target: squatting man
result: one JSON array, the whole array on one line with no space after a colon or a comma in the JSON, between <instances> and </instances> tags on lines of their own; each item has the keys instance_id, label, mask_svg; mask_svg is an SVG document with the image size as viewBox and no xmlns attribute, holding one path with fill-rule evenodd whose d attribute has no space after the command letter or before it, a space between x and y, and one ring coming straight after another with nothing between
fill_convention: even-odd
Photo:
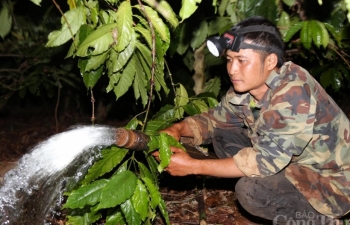
<instances>
[{"instance_id":1,"label":"squatting man","mask_svg":"<svg viewBox=\"0 0 350 225\"><path fill-rule=\"evenodd\" d=\"M180 141L190 140L188 144L197 145L212 144L218 159L201 160L193 158L180 148L170 147L173 153L166 171L175 177L196 174L227 178L240 178L236 184L235 189L238 201L250 214L273 221L276 224L331 224L348 213L350 209L350 127L349 120L339 107L307 70L290 61L284 62L284 44L278 29L274 24L262 17L251 17L240 22L222 35L208 39L207 46L213 55L227 57L227 71L232 85L216 107L199 115L191 116L162 130ZM159 161L159 151L152 154Z\"/></svg>"}]
</instances>

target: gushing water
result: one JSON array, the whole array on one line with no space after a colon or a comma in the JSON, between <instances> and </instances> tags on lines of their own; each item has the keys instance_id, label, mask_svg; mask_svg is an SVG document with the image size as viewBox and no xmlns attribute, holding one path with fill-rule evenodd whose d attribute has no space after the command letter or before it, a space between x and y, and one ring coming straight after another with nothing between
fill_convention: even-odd
<instances>
[{"instance_id":1,"label":"gushing water","mask_svg":"<svg viewBox=\"0 0 350 225\"><path fill-rule=\"evenodd\" d=\"M32 149L29 153L25 155L20 159L17 167L6 174L4 180L4 184L0 190L0 222L2 225L45 224L45 219L49 212L56 210L60 207L62 199L62 193L67 190L73 188L76 183L81 180L86 173L88 169L100 156L100 150L104 147L109 146L116 142L116 129L108 126L92 125L87 125L83 126L77 126L67 131L52 136Z\"/></svg>"}]
</instances>

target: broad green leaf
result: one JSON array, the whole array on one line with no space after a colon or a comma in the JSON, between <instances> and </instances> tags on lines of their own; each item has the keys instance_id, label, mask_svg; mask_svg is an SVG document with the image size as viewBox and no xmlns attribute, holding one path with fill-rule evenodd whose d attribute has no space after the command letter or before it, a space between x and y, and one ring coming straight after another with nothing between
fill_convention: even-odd
<instances>
[{"instance_id":1,"label":"broad green leaf","mask_svg":"<svg viewBox=\"0 0 350 225\"><path fill-rule=\"evenodd\" d=\"M181 8L179 14L181 18L181 22L188 18L197 10L198 6L197 4L199 4L203 1L201 0L182 0L182 3Z\"/></svg>"},{"instance_id":2,"label":"broad green leaf","mask_svg":"<svg viewBox=\"0 0 350 225\"><path fill-rule=\"evenodd\" d=\"M107 93L111 91L112 90L114 90L115 85L118 83L122 75L120 72L116 72L118 73L114 73L111 75L109 75L109 83L106 89L106 91Z\"/></svg>"},{"instance_id":3,"label":"broad green leaf","mask_svg":"<svg viewBox=\"0 0 350 225\"><path fill-rule=\"evenodd\" d=\"M146 216L147 218L148 211L148 207L149 201L148 192L144 184L139 180L137 181L137 185L134 193L131 199L132 205L133 205L136 212L140 215L141 219L141 220L145 220Z\"/></svg>"},{"instance_id":4,"label":"broad green leaf","mask_svg":"<svg viewBox=\"0 0 350 225\"><path fill-rule=\"evenodd\" d=\"M77 7L76 6L75 0L67 0L68 6L69 4L69 9L73 9Z\"/></svg>"},{"instance_id":5,"label":"broad green leaf","mask_svg":"<svg viewBox=\"0 0 350 225\"><path fill-rule=\"evenodd\" d=\"M175 117L179 119L183 116L184 111L182 108L182 106L186 105L189 101L187 92L183 85L181 83L177 89L176 87L176 96L174 100L174 103L176 108L175 113Z\"/></svg>"},{"instance_id":6,"label":"broad green leaf","mask_svg":"<svg viewBox=\"0 0 350 225\"><path fill-rule=\"evenodd\" d=\"M0 19L1 23L0 30L0 36L4 39L11 30L12 24L12 19L9 8L10 8L8 4L3 4L0 13Z\"/></svg>"},{"instance_id":7,"label":"broad green leaf","mask_svg":"<svg viewBox=\"0 0 350 225\"><path fill-rule=\"evenodd\" d=\"M219 94L221 85L221 79L218 77L216 77L211 79L205 83L204 92L209 92L213 93L216 98Z\"/></svg>"},{"instance_id":8,"label":"broad green leaf","mask_svg":"<svg viewBox=\"0 0 350 225\"><path fill-rule=\"evenodd\" d=\"M151 206L154 210L160 202L161 200L161 196L156 185L153 181L148 178L144 177L146 178L142 178L142 180L145 184L146 186L148 191L151 198Z\"/></svg>"},{"instance_id":9,"label":"broad green leaf","mask_svg":"<svg viewBox=\"0 0 350 225\"><path fill-rule=\"evenodd\" d=\"M150 49L148 48L143 44L139 42L136 42L136 47L141 54L142 56L145 60L145 62L147 62L149 69L151 68L152 64L152 54Z\"/></svg>"},{"instance_id":10,"label":"broad green leaf","mask_svg":"<svg viewBox=\"0 0 350 225\"><path fill-rule=\"evenodd\" d=\"M167 27L164 23L162 19L159 17L157 12L150 7L146 6L144 6L145 13L146 13L151 22L155 29L160 35L163 41L167 42L168 44L170 41L170 33ZM138 8L142 13L142 11L139 6L136 6L136 8Z\"/></svg>"},{"instance_id":11,"label":"broad green leaf","mask_svg":"<svg viewBox=\"0 0 350 225\"><path fill-rule=\"evenodd\" d=\"M85 70L85 72L92 71L90 70L95 70L97 69L105 63L107 58L109 55L109 51L107 51L99 55L93 55L88 59L87 64Z\"/></svg>"},{"instance_id":12,"label":"broad green leaf","mask_svg":"<svg viewBox=\"0 0 350 225\"><path fill-rule=\"evenodd\" d=\"M170 146L168 142L167 141L167 136L165 136L165 133L160 133L159 142L159 154L160 162L158 166L158 171L161 172L168 166L170 162L170 158L172 154L172 151L170 150Z\"/></svg>"},{"instance_id":13,"label":"broad green leaf","mask_svg":"<svg viewBox=\"0 0 350 225\"><path fill-rule=\"evenodd\" d=\"M176 26L180 23L179 22L176 15L171 7L168 2L163 0L159 1L153 0L144 0L146 3L160 13L173 27L178 27Z\"/></svg>"},{"instance_id":14,"label":"broad green leaf","mask_svg":"<svg viewBox=\"0 0 350 225\"><path fill-rule=\"evenodd\" d=\"M163 199L161 199L159 204L158 206L160 210L161 214L162 212L163 218L164 218L167 225L170 225L170 222L167 207L166 209L166 205Z\"/></svg>"},{"instance_id":15,"label":"broad green leaf","mask_svg":"<svg viewBox=\"0 0 350 225\"><path fill-rule=\"evenodd\" d=\"M257 0L247 0L243 1L238 1L238 8L237 10L244 13L244 17L246 17L257 16L257 15L265 17L265 18L274 23L277 23L279 17L279 13L278 2L275 0L263 0L265 1Z\"/></svg>"},{"instance_id":16,"label":"broad green leaf","mask_svg":"<svg viewBox=\"0 0 350 225\"><path fill-rule=\"evenodd\" d=\"M174 106L168 104L160 108L156 114L155 114L153 118L157 120L166 120L170 119L174 117Z\"/></svg>"},{"instance_id":17,"label":"broad green leaf","mask_svg":"<svg viewBox=\"0 0 350 225\"><path fill-rule=\"evenodd\" d=\"M118 83L114 88L114 92L118 100L118 98L119 98L126 93L130 86L131 86L135 76L135 62L136 64L135 53L127 64L125 68L122 72L122 75Z\"/></svg>"},{"instance_id":18,"label":"broad green leaf","mask_svg":"<svg viewBox=\"0 0 350 225\"><path fill-rule=\"evenodd\" d=\"M342 82L342 77L338 70L337 69L332 67L322 73L320 78L320 82L322 86L326 88L330 86L335 90L337 91L340 89Z\"/></svg>"},{"instance_id":19,"label":"broad green leaf","mask_svg":"<svg viewBox=\"0 0 350 225\"><path fill-rule=\"evenodd\" d=\"M112 68L111 68L113 72L117 72L121 70L126 64L134 52L135 51L136 37L135 33L132 30L131 34L131 38L129 44L123 51L118 54L117 53L117 57L115 57L115 53L113 58L110 58Z\"/></svg>"},{"instance_id":20,"label":"broad green leaf","mask_svg":"<svg viewBox=\"0 0 350 225\"><path fill-rule=\"evenodd\" d=\"M142 25L138 24L134 27L134 29L135 31L141 34L146 41L150 49L151 47L152 49L152 35L149 29L144 28Z\"/></svg>"},{"instance_id":21,"label":"broad green leaf","mask_svg":"<svg viewBox=\"0 0 350 225\"><path fill-rule=\"evenodd\" d=\"M314 20L310 20L309 23L309 29L311 29L312 37L313 41L318 48L322 47L321 46L325 48L328 46L329 40L329 35L327 30L324 24L319 21Z\"/></svg>"},{"instance_id":22,"label":"broad green leaf","mask_svg":"<svg viewBox=\"0 0 350 225\"><path fill-rule=\"evenodd\" d=\"M153 120L148 122L146 126L145 131L147 133L152 134L169 126L169 125L172 121L176 120L175 116L172 120L166 120L168 121L160 120Z\"/></svg>"},{"instance_id":23,"label":"broad green leaf","mask_svg":"<svg viewBox=\"0 0 350 225\"><path fill-rule=\"evenodd\" d=\"M63 207L64 208L69 208L73 209L76 208L81 208L81 209L88 205L92 206L93 205L100 201L101 194L102 190L106 185L108 181L104 179L102 180L98 180L90 184L85 186L81 186L79 189L75 190L72 191Z\"/></svg>"},{"instance_id":24,"label":"broad green leaf","mask_svg":"<svg viewBox=\"0 0 350 225\"><path fill-rule=\"evenodd\" d=\"M39 6L40 6L41 0L30 0L30 1Z\"/></svg>"},{"instance_id":25,"label":"broad green leaf","mask_svg":"<svg viewBox=\"0 0 350 225\"><path fill-rule=\"evenodd\" d=\"M295 6L296 0L282 0L283 3L290 7L292 7L294 4Z\"/></svg>"},{"instance_id":26,"label":"broad green leaf","mask_svg":"<svg viewBox=\"0 0 350 225\"><path fill-rule=\"evenodd\" d=\"M325 23L324 24L328 31L333 37L337 43L337 45L341 46L341 40L342 38L339 32L337 32L335 28L331 24Z\"/></svg>"},{"instance_id":27,"label":"broad green leaf","mask_svg":"<svg viewBox=\"0 0 350 225\"><path fill-rule=\"evenodd\" d=\"M149 140L147 147L148 145L148 152L153 152L154 150L158 150L159 148L159 136L153 135L150 136L150 142ZM156 133L155 131L154 133Z\"/></svg>"},{"instance_id":28,"label":"broad green leaf","mask_svg":"<svg viewBox=\"0 0 350 225\"><path fill-rule=\"evenodd\" d=\"M222 0L220 3L218 10L218 13L222 18L225 14L226 10L229 3L229 0Z\"/></svg>"},{"instance_id":29,"label":"broad green leaf","mask_svg":"<svg viewBox=\"0 0 350 225\"><path fill-rule=\"evenodd\" d=\"M213 108L217 106L219 102L214 98L208 97L207 100L210 108Z\"/></svg>"},{"instance_id":30,"label":"broad green leaf","mask_svg":"<svg viewBox=\"0 0 350 225\"><path fill-rule=\"evenodd\" d=\"M72 216L68 215L67 217L68 221L67 220L66 224L73 225L83 225L92 224L97 221L97 220L101 218L101 214L96 212L92 212L88 213L84 213L84 215L82 216Z\"/></svg>"},{"instance_id":31,"label":"broad green leaf","mask_svg":"<svg viewBox=\"0 0 350 225\"><path fill-rule=\"evenodd\" d=\"M95 55L100 54L108 50L113 43L115 44L115 40L112 37L116 35L117 31L116 26L118 25L115 23L111 24L104 25L98 28L89 35L81 44L78 49L77 53L76 53L78 56L85 57L91 54L91 55Z\"/></svg>"},{"instance_id":32,"label":"broad green leaf","mask_svg":"<svg viewBox=\"0 0 350 225\"><path fill-rule=\"evenodd\" d=\"M192 37L188 36L190 35L190 32L188 32L189 27L189 23L183 22L185 23L182 23L177 27L175 36L177 43L178 41L176 51L179 55L183 55L187 50L189 46L189 42L187 41Z\"/></svg>"},{"instance_id":33,"label":"broad green leaf","mask_svg":"<svg viewBox=\"0 0 350 225\"><path fill-rule=\"evenodd\" d=\"M183 107L184 111L190 116L192 116L200 113L200 111L191 103L188 104L184 106Z\"/></svg>"},{"instance_id":34,"label":"broad green leaf","mask_svg":"<svg viewBox=\"0 0 350 225\"><path fill-rule=\"evenodd\" d=\"M190 43L190 46L193 48L191 49L196 49L202 45L206 40L208 33L208 25L207 21L203 20L200 25L193 33L193 37Z\"/></svg>"},{"instance_id":35,"label":"broad green leaf","mask_svg":"<svg viewBox=\"0 0 350 225\"><path fill-rule=\"evenodd\" d=\"M148 164L153 177L153 180L149 178L148 178L149 180L154 182L157 186L158 185L157 180L158 182L158 176L159 174L157 169L158 163L155 158L151 155L147 155L146 158Z\"/></svg>"},{"instance_id":36,"label":"broad green leaf","mask_svg":"<svg viewBox=\"0 0 350 225\"><path fill-rule=\"evenodd\" d=\"M102 66L96 70L91 70L93 71L86 72L83 74L83 78L84 84L85 84L87 88L93 88L101 76L103 71L104 66Z\"/></svg>"},{"instance_id":37,"label":"broad green leaf","mask_svg":"<svg viewBox=\"0 0 350 225\"><path fill-rule=\"evenodd\" d=\"M57 30L50 33L48 37L48 42L46 43L46 47L53 47L62 45L68 41L68 40L72 39L82 25L86 23L85 22L86 18L84 9L85 10L83 6L81 6L74 9L70 10L63 15L65 16L61 18L61 22L62 26L60 30Z\"/></svg>"},{"instance_id":38,"label":"broad green leaf","mask_svg":"<svg viewBox=\"0 0 350 225\"><path fill-rule=\"evenodd\" d=\"M102 150L101 155L102 153L102 158L89 168L88 172L84 179L83 183L87 184L101 176L109 172L119 164L124 158L128 151L127 149L120 148L112 146L112 147Z\"/></svg>"},{"instance_id":39,"label":"broad green leaf","mask_svg":"<svg viewBox=\"0 0 350 225\"><path fill-rule=\"evenodd\" d=\"M291 25L290 21L290 17L288 13L284 11L283 10L278 21L277 26L279 29L279 30L283 37L284 38L289 30L289 29Z\"/></svg>"},{"instance_id":40,"label":"broad green leaf","mask_svg":"<svg viewBox=\"0 0 350 225\"><path fill-rule=\"evenodd\" d=\"M132 12L131 8L130 1L123 1L120 5L116 13L117 23L117 27L118 31L117 36L118 43L117 46L117 50L120 52L124 50L128 45L131 39L132 27Z\"/></svg>"},{"instance_id":41,"label":"broad green leaf","mask_svg":"<svg viewBox=\"0 0 350 225\"><path fill-rule=\"evenodd\" d=\"M142 223L140 216L136 211L133 206L130 200L128 199L123 203L121 205L121 209L126 219L127 223L127 224L138 225Z\"/></svg>"},{"instance_id":42,"label":"broad green leaf","mask_svg":"<svg viewBox=\"0 0 350 225\"><path fill-rule=\"evenodd\" d=\"M138 58L142 56L137 55L135 58L136 61L135 66L136 72L134 82L133 84L134 94L136 101L140 96L141 98L141 99L143 107L145 107L147 103L148 99L147 90L147 77L144 71L150 68L144 68L143 69L142 64Z\"/></svg>"},{"instance_id":43,"label":"broad green leaf","mask_svg":"<svg viewBox=\"0 0 350 225\"><path fill-rule=\"evenodd\" d=\"M312 39L312 35L311 30L309 26L309 21L303 21L303 26L302 26L300 38L301 42L306 49L310 49L311 47Z\"/></svg>"},{"instance_id":44,"label":"broad green leaf","mask_svg":"<svg viewBox=\"0 0 350 225\"><path fill-rule=\"evenodd\" d=\"M139 162L138 163L139 170L140 172L140 176L142 177L146 177L152 180L153 180L153 177L150 171L143 163Z\"/></svg>"},{"instance_id":45,"label":"broad green leaf","mask_svg":"<svg viewBox=\"0 0 350 225\"><path fill-rule=\"evenodd\" d=\"M100 202L96 210L100 209L113 207L118 205L124 202L131 197L135 190L137 183L137 178L134 173L133 173L129 171L123 171L113 176L106 185L102 191Z\"/></svg>"},{"instance_id":46,"label":"broad green leaf","mask_svg":"<svg viewBox=\"0 0 350 225\"><path fill-rule=\"evenodd\" d=\"M230 28L232 27L232 23L230 19L231 18L225 17L217 17L215 18L209 22L208 31L208 36L219 34L221 34L220 35L226 31Z\"/></svg>"},{"instance_id":47,"label":"broad green leaf","mask_svg":"<svg viewBox=\"0 0 350 225\"><path fill-rule=\"evenodd\" d=\"M135 117L133 119L129 121L127 125L124 127L128 129L136 130L138 125L141 124L141 121L139 120Z\"/></svg>"},{"instance_id":48,"label":"broad green leaf","mask_svg":"<svg viewBox=\"0 0 350 225\"><path fill-rule=\"evenodd\" d=\"M114 225L118 224L119 225L126 224L126 223L123 216L121 212L118 212L110 216L107 216L105 225Z\"/></svg>"},{"instance_id":49,"label":"broad green leaf","mask_svg":"<svg viewBox=\"0 0 350 225\"><path fill-rule=\"evenodd\" d=\"M300 31L303 26L303 22L298 22L294 24L293 24L286 33L284 37L284 42L286 42L290 41L290 40L294 35L295 34L299 31Z\"/></svg>"},{"instance_id":50,"label":"broad green leaf","mask_svg":"<svg viewBox=\"0 0 350 225\"><path fill-rule=\"evenodd\" d=\"M195 99L195 100L192 101L192 102L198 110L200 113L205 112L207 112L209 108L208 107L206 103L202 100Z\"/></svg>"}]
</instances>

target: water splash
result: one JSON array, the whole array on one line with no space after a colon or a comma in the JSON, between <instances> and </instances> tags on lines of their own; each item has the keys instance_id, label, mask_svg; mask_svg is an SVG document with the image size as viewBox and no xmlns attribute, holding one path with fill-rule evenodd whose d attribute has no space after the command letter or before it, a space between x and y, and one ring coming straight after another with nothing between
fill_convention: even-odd
<instances>
[{"instance_id":1,"label":"water splash","mask_svg":"<svg viewBox=\"0 0 350 225\"><path fill-rule=\"evenodd\" d=\"M20 159L17 167L7 173L4 178L4 184L0 190L0 224L4 225L41 224L45 224L45 219L49 212L59 209L62 199L62 193L67 190L71 189L86 173L88 169L100 156L100 150L104 147L112 145L116 141L115 128L107 126L95 125L77 126L67 131L52 136L45 141L37 145L27 154Z\"/></svg>"}]
</instances>

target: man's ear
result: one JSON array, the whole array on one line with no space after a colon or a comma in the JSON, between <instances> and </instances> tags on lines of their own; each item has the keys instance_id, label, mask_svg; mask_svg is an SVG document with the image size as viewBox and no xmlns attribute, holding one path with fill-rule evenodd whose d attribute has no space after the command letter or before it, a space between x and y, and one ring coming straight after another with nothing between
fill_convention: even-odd
<instances>
[{"instance_id":1,"label":"man's ear","mask_svg":"<svg viewBox=\"0 0 350 225\"><path fill-rule=\"evenodd\" d=\"M274 67L276 67L278 62L278 58L276 54L274 53L270 53L272 54L268 55L266 59L268 70L272 70L276 68Z\"/></svg>"}]
</instances>

